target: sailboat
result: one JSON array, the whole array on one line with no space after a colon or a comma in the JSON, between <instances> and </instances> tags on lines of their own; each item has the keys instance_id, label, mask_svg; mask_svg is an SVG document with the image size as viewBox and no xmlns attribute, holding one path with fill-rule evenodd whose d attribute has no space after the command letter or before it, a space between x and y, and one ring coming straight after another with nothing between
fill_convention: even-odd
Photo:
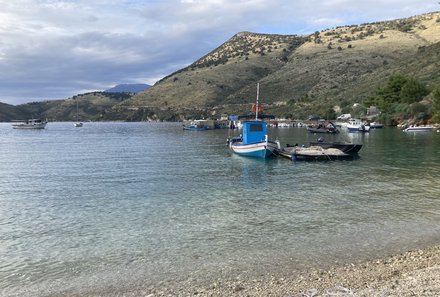
<instances>
[{"instance_id":1,"label":"sailboat","mask_svg":"<svg viewBox=\"0 0 440 297\"><path fill-rule=\"evenodd\" d=\"M251 120L243 122L243 132L241 136L229 140L229 147L238 155L261 158L268 158L275 155L276 151L280 149L280 145L279 141L272 141L268 139L266 122L259 120L258 112L262 110L258 102L259 90L259 84L257 84L257 102L255 106L255 120Z\"/></svg>"},{"instance_id":2,"label":"sailboat","mask_svg":"<svg viewBox=\"0 0 440 297\"><path fill-rule=\"evenodd\" d=\"M83 125L83 123L78 121L79 116L78 101L78 99L76 99L76 118L77 122L73 125L76 127L82 127Z\"/></svg>"}]
</instances>

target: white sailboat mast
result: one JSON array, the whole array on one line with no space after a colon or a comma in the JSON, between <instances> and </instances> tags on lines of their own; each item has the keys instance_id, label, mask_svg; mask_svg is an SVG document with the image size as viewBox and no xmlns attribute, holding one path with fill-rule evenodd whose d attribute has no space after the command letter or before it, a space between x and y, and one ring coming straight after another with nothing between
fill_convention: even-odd
<instances>
[{"instance_id":1,"label":"white sailboat mast","mask_svg":"<svg viewBox=\"0 0 440 297\"><path fill-rule=\"evenodd\" d=\"M259 102L259 83L257 83L257 90L256 105L255 111L256 115L256 120L258 120L258 114L259 104L258 106Z\"/></svg>"}]
</instances>

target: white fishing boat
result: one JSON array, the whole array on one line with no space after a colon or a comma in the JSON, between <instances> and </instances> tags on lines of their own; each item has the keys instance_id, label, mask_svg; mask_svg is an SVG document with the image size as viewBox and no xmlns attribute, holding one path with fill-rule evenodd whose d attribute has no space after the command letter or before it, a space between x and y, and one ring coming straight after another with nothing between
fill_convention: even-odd
<instances>
[{"instance_id":1,"label":"white fishing boat","mask_svg":"<svg viewBox=\"0 0 440 297\"><path fill-rule=\"evenodd\" d=\"M31 119L24 121L25 120L14 121L13 125L12 123L12 128L15 129L44 129L47 123L47 121L43 121L39 119Z\"/></svg>"},{"instance_id":2,"label":"white fishing boat","mask_svg":"<svg viewBox=\"0 0 440 297\"><path fill-rule=\"evenodd\" d=\"M383 124L376 122L371 122L369 125L371 130L372 129L379 129L384 128L384 124Z\"/></svg>"},{"instance_id":3,"label":"white fishing boat","mask_svg":"<svg viewBox=\"0 0 440 297\"><path fill-rule=\"evenodd\" d=\"M358 119L351 119L346 126L348 130L348 132L369 132L370 130L370 126L364 122Z\"/></svg>"},{"instance_id":4,"label":"white fishing boat","mask_svg":"<svg viewBox=\"0 0 440 297\"><path fill-rule=\"evenodd\" d=\"M403 130L405 132L429 132L433 130L434 128L434 127L429 125L427 126L418 126L412 125Z\"/></svg>"}]
</instances>

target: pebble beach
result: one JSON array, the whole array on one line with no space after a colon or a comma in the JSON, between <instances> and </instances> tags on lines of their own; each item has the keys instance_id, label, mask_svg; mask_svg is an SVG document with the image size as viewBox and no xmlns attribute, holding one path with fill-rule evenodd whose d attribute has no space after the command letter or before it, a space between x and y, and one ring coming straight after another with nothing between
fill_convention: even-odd
<instances>
[{"instance_id":1,"label":"pebble beach","mask_svg":"<svg viewBox=\"0 0 440 297\"><path fill-rule=\"evenodd\" d=\"M440 244L422 249L414 250L400 254L355 264L351 263L326 269L312 269L306 272L290 274L286 272L284 276L276 275L263 275L259 278L249 277L245 274L211 280L211 282L194 278L190 278L173 283L143 286L135 288L109 288L105 291L76 294L67 294L62 296L122 296L127 297L186 296L212 296L267 297L271 296L282 297L293 297L344 296L373 297L440 296Z\"/></svg>"},{"instance_id":2,"label":"pebble beach","mask_svg":"<svg viewBox=\"0 0 440 297\"><path fill-rule=\"evenodd\" d=\"M339 267L332 267L327 270L315 270L293 277L286 276L281 278L271 277L259 280L242 278L226 283L217 283L209 287L194 287L190 285L177 291L170 291L154 292L141 296L262 296L277 296L281 297L300 296L395 296L440 296L440 246L435 246L424 249L415 250L386 258L373 260L357 264L350 264Z\"/></svg>"}]
</instances>

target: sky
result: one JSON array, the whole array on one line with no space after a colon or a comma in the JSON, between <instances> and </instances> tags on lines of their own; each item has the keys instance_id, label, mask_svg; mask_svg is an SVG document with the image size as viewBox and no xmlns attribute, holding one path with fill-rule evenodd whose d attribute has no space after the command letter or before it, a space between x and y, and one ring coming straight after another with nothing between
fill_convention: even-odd
<instances>
[{"instance_id":1,"label":"sky","mask_svg":"<svg viewBox=\"0 0 440 297\"><path fill-rule=\"evenodd\" d=\"M0 102L16 105L29 102L56 99L66 99L78 94L94 91L102 91L121 83L144 83L152 85L163 77L189 65L225 42L237 33L244 31L277 34L307 34L333 27L401 18L440 10L439 1L424 0L235 0L17 0L0 0Z\"/></svg>"}]
</instances>

